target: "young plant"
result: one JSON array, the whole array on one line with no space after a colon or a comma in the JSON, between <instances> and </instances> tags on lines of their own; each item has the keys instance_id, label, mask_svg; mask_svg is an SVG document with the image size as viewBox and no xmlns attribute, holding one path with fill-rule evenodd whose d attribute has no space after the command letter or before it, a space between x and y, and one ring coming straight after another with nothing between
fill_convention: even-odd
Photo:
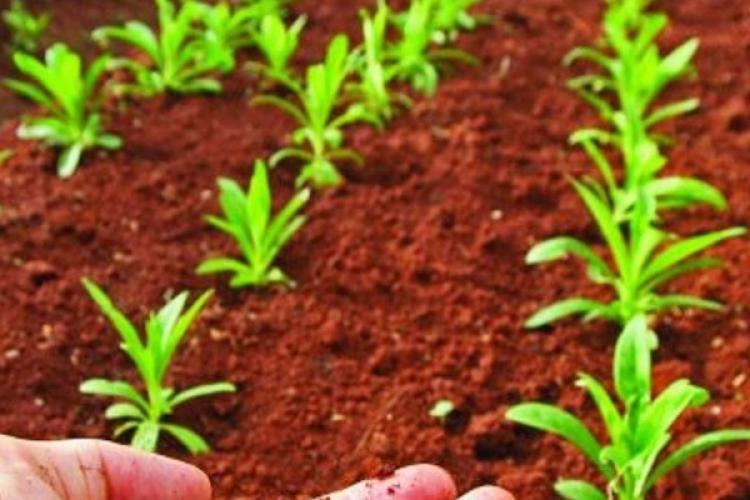
<instances>
[{"instance_id":1,"label":"young plant","mask_svg":"<svg viewBox=\"0 0 750 500\"><path fill-rule=\"evenodd\" d=\"M82 393L118 398L122 400L108 407L105 414L106 419L123 421L114 432L115 438L133 430L131 445L140 450L151 452L156 450L161 432L167 432L194 454L208 451L209 447L203 438L187 427L163 421L177 407L194 399L222 393L236 392L233 384L222 382L197 386L178 392L165 386L164 379L176 350L184 338L189 328L212 294L212 291L205 292L183 313L188 301L188 293L184 292L172 299L158 312L150 315L145 324L145 340L141 338L135 327L116 307L105 293L94 282L84 279L83 284L90 296L116 329L121 337L123 350L133 362L142 380L146 392L145 397L132 385L122 380L89 379L81 384L80 389Z\"/></svg>"},{"instance_id":2,"label":"young plant","mask_svg":"<svg viewBox=\"0 0 750 500\"><path fill-rule=\"evenodd\" d=\"M657 193L640 190L638 199L624 226L617 219L612 202L603 186L592 179L586 182L572 181L577 192L595 221L608 246L614 267L598 255L595 250L581 240L566 236L549 239L534 246L525 257L528 264L539 264L573 255L582 259L587 264L587 274L592 281L612 288L617 298L608 303L580 297L563 300L540 310L527 320L526 328L541 327L569 315L582 314L585 320L601 318L624 323L637 314L649 314L673 307L695 307L716 310L722 307L716 302L679 294L660 295L657 290L676 278L698 270L721 266L721 261L714 258L699 257L700 253L724 240L745 234L745 228L736 227L681 239L656 227Z\"/></svg>"},{"instance_id":3,"label":"young plant","mask_svg":"<svg viewBox=\"0 0 750 500\"><path fill-rule=\"evenodd\" d=\"M362 158L355 152L343 147L344 137L342 127L355 122L362 121L380 125L380 120L361 103L349 104L339 115L335 113L341 100L343 84L353 68L356 60L354 55L349 53L348 38L344 35L337 35L330 44L324 62L308 67L305 87L294 81L285 82L298 98L299 104L274 96L267 95L256 98L254 102L275 105L289 114L298 121L300 128L296 130L293 136L294 146L283 149L272 156L270 162L273 167L286 158L299 158L305 162L297 181L298 187L310 182L316 187L328 187L340 184L344 180L334 164L336 160L347 159L360 163Z\"/></svg>"},{"instance_id":4,"label":"young plant","mask_svg":"<svg viewBox=\"0 0 750 500\"><path fill-rule=\"evenodd\" d=\"M607 45L613 54L609 55L607 51L590 47L576 48L565 58L566 65L582 59L589 61L604 69L604 74L590 73L570 80L568 85L600 112L601 116L614 127L614 132L593 127L578 131L571 138L572 143L584 143L590 154L603 158L598 148L599 144L614 144L621 150L624 166L623 193L631 199L638 187L648 183L654 178L659 169L642 160L641 153L644 144L654 141L663 141L663 136L649 132L653 126L671 118L690 112L698 108L700 100L691 98L654 107L655 100L670 83L693 71L691 63L699 44L697 39L690 39L663 57L655 40L667 25L668 20L665 14L644 12L647 2L640 0L618 0L610 3L604 18L605 34ZM615 96L616 106L607 99L609 95Z\"/></svg>"},{"instance_id":5,"label":"young plant","mask_svg":"<svg viewBox=\"0 0 750 500\"><path fill-rule=\"evenodd\" d=\"M719 260L695 256L725 239L742 235L746 230L737 227L680 240L658 228L662 210L684 208L701 202L723 211L727 202L717 189L700 180L688 177L657 177L668 161L659 151L658 138L647 131L651 125L694 108L698 101L688 100L649 111L652 102L667 84L687 71L698 41L690 41L662 59L654 40L666 24L666 17L660 14L649 14L642 11L649 2L641 0L617 0L610 3L605 20L607 37L617 56L612 59L597 49L583 48L574 50L568 59L587 58L609 69L610 76L588 75L573 80L571 86L615 125L615 133L593 128L581 130L572 135L572 141L581 144L599 170L603 184L589 178L573 184L597 224L608 245L614 267L610 266L583 242L569 237L558 237L538 244L527 254L527 263L535 264L561 258L570 254L578 256L587 263L590 280L613 287L617 298L608 304L583 298L567 299L540 310L527 321L527 327L538 327L572 314L581 314L587 319L601 317L625 323L637 313L652 313L671 307L720 308L718 303L681 295L659 295L656 290L677 277L690 272L720 265ZM607 143L614 143L622 154L625 178L620 183L609 160L599 145ZM597 93L610 90L618 97L621 109L617 109Z\"/></svg>"},{"instance_id":6,"label":"young plant","mask_svg":"<svg viewBox=\"0 0 750 500\"><path fill-rule=\"evenodd\" d=\"M228 3L223 2L213 5L198 3L196 8L201 10L199 17L203 26L198 30L198 36L204 38L207 59L217 61L216 66L219 71L226 73L234 70L236 63L236 51L241 48L250 47L254 42L253 32L261 17L259 17L263 10L259 9L257 4L234 8Z\"/></svg>"},{"instance_id":7,"label":"young plant","mask_svg":"<svg viewBox=\"0 0 750 500\"><path fill-rule=\"evenodd\" d=\"M606 493L585 480L559 480L555 486L556 492L564 498L575 500L605 500L615 498L623 500L643 500L658 481L696 455L728 443L750 440L750 429L725 430L713 431L695 438L666 455L665 451L672 439L671 428L680 415L687 409L703 406L709 401L709 392L683 379L673 383L656 398L652 397L652 368L651 351L657 347L657 336L648 328L646 316L638 315L627 324L616 345L613 370L615 391L621 402L620 407L612 400L603 386L590 375L580 374L577 385L587 390L600 413L609 437L609 444L601 445L583 422L568 412L549 404L529 403L514 406L506 414L506 418L514 422L561 436L581 451L596 467L606 480Z\"/></svg>"},{"instance_id":8,"label":"young plant","mask_svg":"<svg viewBox=\"0 0 750 500\"><path fill-rule=\"evenodd\" d=\"M395 23L399 30L400 37L394 44L388 47L387 59L395 65L395 77L400 80L409 81L413 88L428 95L432 95L436 92L439 81L439 68L451 61L458 61L470 64L477 64L476 59L461 50L445 48L436 48L432 47L433 39L438 31L435 15L438 0L413 0L405 13L400 14L395 17Z\"/></svg>"},{"instance_id":9,"label":"young plant","mask_svg":"<svg viewBox=\"0 0 750 500\"><path fill-rule=\"evenodd\" d=\"M483 0L437 0L435 7L434 20L434 32L432 38L435 43L442 44L456 40L460 30L473 30L482 22L486 21L486 18L472 15L469 11L472 7L480 3Z\"/></svg>"},{"instance_id":10,"label":"young plant","mask_svg":"<svg viewBox=\"0 0 750 500\"><path fill-rule=\"evenodd\" d=\"M435 404L429 412L429 415L434 418L439 420L444 423L448 418L455 410L455 404L450 400L444 399L436 402Z\"/></svg>"},{"instance_id":11,"label":"young plant","mask_svg":"<svg viewBox=\"0 0 750 500\"><path fill-rule=\"evenodd\" d=\"M207 218L210 224L234 238L242 253L244 261L225 257L208 259L197 268L197 274L234 273L229 285L236 288L251 286L260 287L275 283L292 284L291 280L277 267L272 266L275 258L290 239L305 223L305 216L298 214L310 197L309 189L297 193L274 217L272 213L272 198L266 165L258 160L246 194L235 181L227 178L220 178L218 182L220 190L220 203L225 219L212 216Z\"/></svg>"},{"instance_id":12,"label":"young plant","mask_svg":"<svg viewBox=\"0 0 750 500\"><path fill-rule=\"evenodd\" d=\"M374 17L368 11L362 10L363 45L356 50L357 58L356 65L357 81L353 82L347 86L347 93L357 101L362 102L369 111L383 120L391 120L395 114L396 105L410 106L411 102L407 96L390 92L388 85L395 75L394 68L386 63L386 34L390 12L388 6L384 1L380 1Z\"/></svg>"},{"instance_id":13,"label":"young plant","mask_svg":"<svg viewBox=\"0 0 750 500\"><path fill-rule=\"evenodd\" d=\"M26 8L23 0L12 0L9 9L3 12L3 19L10 32L11 37L10 42L11 50L29 53L35 53L39 45L39 41L47 29L51 20L51 16L45 13L38 16Z\"/></svg>"},{"instance_id":14,"label":"young plant","mask_svg":"<svg viewBox=\"0 0 750 500\"><path fill-rule=\"evenodd\" d=\"M73 174L80 162L83 152L92 148L118 149L122 143L120 137L102 131L97 85L108 63L108 56L102 56L84 70L80 56L59 42L48 49L43 62L28 54L17 52L13 57L16 66L20 72L31 78L31 82L9 79L3 81L9 88L40 105L47 115L39 117L27 117L18 129L18 136L23 139L41 141L51 146L62 150L57 165L59 177L67 178Z\"/></svg>"},{"instance_id":15,"label":"young plant","mask_svg":"<svg viewBox=\"0 0 750 500\"><path fill-rule=\"evenodd\" d=\"M136 48L151 60L149 65L127 58L118 58L113 61L113 67L123 68L131 72L135 81L127 84L118 84L114 88L117 93L130 93L146 96L151 96L169 91L181 94L200 93L215 93L221 91L221 84L209 75L226 67L226 56L212 49L200 30L194 29L194 24L200 20L200 15L204 10L196 1L188 0L178 8L169 0L157 0L159 32L155 33L150 27L139 21L130 21L121 27L110 26L96 29L93 33L93 38L100 43L105 44L112 40L121 41Z\"/></svg>"},{"instance_id":16,"label":"young plant","mask_svg":"<svg viewBox=\"0 0 750 500\"><path fill-rule=\"evenodd\" d=\"M264 16L254 35L255 44L264 56L268 63L249 63L250 69L257 69L263 73L269 78L280 82L286 85L290 85L296 80L289 68L289 62L297 48L300 35L306 22L306 16L301 16L287 29L281 17L275 14L269 14Z\"/></svg>"}]
</instances>

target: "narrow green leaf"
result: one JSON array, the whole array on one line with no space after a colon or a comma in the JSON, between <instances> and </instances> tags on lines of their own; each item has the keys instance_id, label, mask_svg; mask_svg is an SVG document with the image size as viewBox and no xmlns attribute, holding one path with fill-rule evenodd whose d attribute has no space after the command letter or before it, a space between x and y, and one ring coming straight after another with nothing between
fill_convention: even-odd
<instances>
[{"instance_id":1,"label":"narrow green leaf","mask_svg":"<svg viewBox=\"0 0 750 500\"><path fill-rule=\"evenodd\" d=\"M207 290L198 297L183 315L180 316L170 334L165 340L163 352L163 364L158 374L160 380L163 376L171 361L173 355L177 347L181 342L190 327L198 315L202 311L213 294L213 290Z\"/></svg>"},{"instance_id":2,"label":"narrow green leaf","mask_svg":"<svg viewBox=\"0 0 750 500\"><path fill-rule=\"evenodd\" d=\"M712 432L698 437L681 447L666 458L655 470L652 474L647 484L647 489L653 487L660 479L673 470L681 465L692 457L719 446L736 442L750 440L750 430L739 429L737 430L725 430Z\"/></svg>"},{"instance_id":3,"label":"narrow green leaf","mask_svg":"<svg viewBox=\"0 0 750 500\"><path fill-rule=\"evenodd\" d=\"M191 454L199 454L209 452L210 448L204 439L193 431L183 426L172 424L161 424L161 428L168 432L187 448Z\"/></svg>"},{"instance_id":4,"label":"narrow green leaf","mask_svg":"<svg viewBox=\"0 0 750 500\"><path fill-rule=\"evenodd\" d=\"M128 403L115 403L108 407L105 413L105 418L110 420L119 419L131 419L142 420L147 418L142 409L135 405Z\"/></svg>"},{"instance_id":5,"label":"narrow green leaf","mask_svg":"<svg viewBox=\"0 0 750 500\"><path fill-rule=\"evenodd\" d=\"M133 403L146 412L148 412L149 406L146 401L133 386L128 383L121 381L113 381L102 379L90 379L80 384L80 391L85 394L91 394L114 397L120 397Z\"/></svg>"},{"instance_id":6,"label":"narrow green leaf","mask_svg":"<svg viewBox=\"0 0 750 500\"><path fill-rule=\"evenodd\" d=\"M705 309L715 311L719 311L723 309L723 305L717 302L686 295L666 295L662 296L654 296L651 300L651 309L656 310L668 308L694 308Z\"/></svg>"},{"instance_id":7,"label":"narrow green leaf","mask_svg":"<svg viewBox=\"0 0 750 500\"><path fill-rule=\"evenodd\" d=\"M524 326L528 329L533 329L541 327L568 316L580 314L581 315L588 315L595 311L605 309L606 305L600 302L594 300L583 298L572 298L557 302L538 311L527 320Z\"/></svg>"},{"instance_id":8,"label":"narrow green leaf","mask_svg":"<svg viewBox=\"0 0 750 500\"><path fill-rule=\"evenodd\" d=\"M671 245L655 257L651 263L644 270L642 277L643 281L648 280L661 273L667 269L704 250L711 247L724 240L731 238L738 237L746 233L746 229L741 227L736 227L708 233L688 238Z\"/></svg>"},{"instance_id":9,"label":"narrow green leaf","mask_svg":"<svg viewBox=\"0 0 750 500\"><path fill-rule=\"evenodd\" d=\"M551 405L539 403L525 403L513 407L506 412L506 419L531 427L558 435L564 438L579 449L606 477L612 478L612 471L610 466L600 460L601 446L585 425L577 418L565 411Z\"/></svg>"},{"instance_id":10,"label":"narrow green leaf","mask_svg":"<svg viewBox=\"0 0 750 500\"><path fill-rule=\"evenodd\" d=\"M125 433L129 431L138 427L140 420L138 421L129 421L122 424L116 427L113 432L113 437L118 438Z\"/></svg>"},{"instance_id":11,"label":"narrow green leaf","mask_svg":"<svg viewBox=\"0 0 750 500\"><path fill-rule=\"evenodd\" d=\"M607 500L607 495L590 483L580 480L559 480L554 487L556 492L564 498L571 500Z\"/></svg>"},{"instance_id":12,"label":"narrow green leaf","mask_svg":"<svg viewBox=\"0 0 750 500\"><path fill-rule=\"evenodd\" d=\"M655 179L647 184L646 188L649 194L664 201L660 204L665 203L671 208L678 208L695 203L705 203L719 210L724 210L727 206L726 200L722 193L716 188L700 180L687 177L662 177L664 178Z\"/></svg>"},{"instance_id":13,"label":"narrow green leaf","mask_svg":"<svg viewBox=\"0 0 750 500\"><path fill-rule=\"evenodd\" d=\"M574 187L581 198L596 221L599 228L606 240L608 244L621 275L628 276L630 270L626 242L609 207L603 201L597 197L591 189L578 181L573 181Z\"/></svg>"},{"instance_id":14,"label":"narrow green leaf","mask_svg":"<svg viewBox=\"0 0 750 500\"><path fill-rule=\"evenodd\" d=\"M637 446L642 449L657 437L666 436L676 420L687 408L700 406L708 402L710 395L705 389L692 385L686 380L678 380L669 385L646 409L640 417L640 423L637 438Z\"/></svg>"},{"instance_id":15,"label":"narrow green leaf","mask_svg":"<svg viewBox=\"0 0 750 500\"><path fill-rule=\"evenodd\" d=\"M196 273L200 275L229 272L240 273L248 272L251 268L245 264L237 260L228 258L214 258L212 259L208 259L201 263L196 270Z\"/></svg>"},{"instance_id":16,"label":"narrow green leaf","mask_svg":"<svg viewBox=\"0 0 750 500\"><path fill-rule=\"evenodd\" d=\"M622 428L622 418L619 413L616 406L602 385L595 379L589 375L581 373L577 385L586 389L594 401L604 422L610 437L619 436Z\"/></svg>"},{"instance_id":17,"label":"narrow green leaf","mask_svg":"<svg viewBox=\"0 0 750 500\"><path fill-rule=\"evenodd\" d=\"M654 333L649 329L646 315L639 314L628 322L618 340L615 348L614 369L614 380L617 393L622 401L627 402L635 400L649 400L651 395L651 351L657 347L657 339Z\"/></svg>"},{"instance_id":18,"label":"narrow green leaf","mask_svg":"<svg viewBox=\"0 0 750 500\"><path fill-rule=\"evenodd\" d=\"M236 392L236 388L233 384L226 382L221 382L217 383L207 384L190 388L179 393L170 400L170 406L175 407L194 399L222 393L231 393Z\"/></svg>"},{"instance_id":19,"label":"narrow green leaf","mask_svg":"<svg viewBox=\"0 0 750 500\"><path fill-rule=\"evenodd\" d=\"M590 266L594 267L601 276L612 277L613 275L608 265L587 245L579 240L569 237L557 237L539 243L530 249L526 256L526 264L536 264L558 259L565 257L569 254L573 254L581 258Z\"/></svg>"},{"instance_id":20,"label":"narrow green leaf","mask_svg":"<svg viewBox=\"0 0 750 500\"><path fill-rule=\"evenodd\" d=\"M57 166L59 176L64 179L73 175L80 162L84 147L82 143L76 143L66 148L65 148L59 158Z\"/></svg>"},{"instance_id":21,"label":"narrow green leaf","mask_svg":"<svg viewBox=\"0 0 750 500\"><path fill-rule=\"evenodd\" d=\"M644 120L644 124L646 127L650 127L672 118L695 111L700 107L700 100L696 98L690 98L663 106L658 108Z\"/></svg>"},{"instance_id":22,"label":"narrow green leaf","mask_svg":"<svg viewBox=\"0 0 750 500\"><path fill-rule=\"evenodd\" d=\"M105 293L92 281L87 278L83 278L82 283L88 293L104 314L115 327L123 340L126 352L139 366L143 356L144 348L136 329L123 313L120 312Z\"/></svg>"}]
</instances>

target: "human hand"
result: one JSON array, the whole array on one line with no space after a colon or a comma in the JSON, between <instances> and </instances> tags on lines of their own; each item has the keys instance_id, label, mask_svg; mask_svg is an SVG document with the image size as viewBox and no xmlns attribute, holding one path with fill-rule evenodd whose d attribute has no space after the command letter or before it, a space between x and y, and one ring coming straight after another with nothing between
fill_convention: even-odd
<instances>
[{"instance_id":1,"label":"human hand","mask_svg":"<svg viewBox=\"0 0 750 500\"><path fill-rule=\"evenodd\" d=\"M456 487L451 477L442 469L433 465L421 464L406 467L398 470L390 477L379 480L369 480L361 482L344 490L322 497L317 500L456 500L457 496ZM485 486L472 491L463 496L458 500L514 500L514 497L507 492L497 487Z\"/></svg>"},{"instance_id":2,"label":"human hand","mask_svg":"<svg viewBox=\"0 0 750 500\"><path fill-rule=\"evenodd\" d=\"M197 468L159 455L142 453L125 446L98 440L70 440L54 442L26 441L0 435L0 498L33 498L37 500L152 500L211 500L211 488L207 476ZM453 480L445 471L436 466L423 464L405 467L386 479L364 481L323 498L329 500L456 500L457 494ZM498 488L489 486L477 489L462 496L459 500L514 500L510 494Z\"/></svg>"},{"instance_id":3,"label":"human hand","mask_svg":"<svg viewBox=\"0 0 750 500\"><path fill-rule=\"evenodd\" d=\"M89 440L72 440L53 442L28 441L0 436L0 498L31 498L38 500L211 500L211 488L207 476L196 467L157 455L142 453L127 447L103 441Z\"/></svg>"}]
</instances>

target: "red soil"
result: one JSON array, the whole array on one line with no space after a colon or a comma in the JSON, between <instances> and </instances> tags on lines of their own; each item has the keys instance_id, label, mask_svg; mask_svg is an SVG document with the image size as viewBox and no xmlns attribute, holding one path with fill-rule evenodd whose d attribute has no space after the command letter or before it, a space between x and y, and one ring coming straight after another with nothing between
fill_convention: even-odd
<instances>
[{"instance_id":1,"label":"red soil","mask_svg":"<svg viewBox=\"0 0 750 500\"><path fill-rule=\"evenodd\" d=\"M294 291L229 291L223 279L197 278L192 270L209 252L233 251L231 242L205 225L201 215L216 211L215 178L222 175L246 180L254 159L265 157L285 143L293 124L277 110L246 105L252 82L239 73L226 82L227 92L219 97L160 98L111 110L113 128L125 138L126 148L114 154L93 154L69 182L54 177L52 154L14 138L15 118L0 126L0 145L18 150L0 176L0 394L0 432L34 438L109 437L111 429L101 415L107 401L78 394L77 385L89 376L134 377L111 329L78 285L81 276L91 276L105 287L128 314L140 319L171 290L217 288L217 295L174 364L171 377L178 386L229 378L240 387L237 395L200 401L175 416L210 439L215 452L198 458L188 457L172 442L163 451L205 468L221 498L303 498L400 465L424 461L446 466L464 487L500 482L524 500L550 499L552 483L560 476L598 479L581 455L559 439L504 423L506 407L528 399L557 402L599 428L594 407L572 382L581 369L609 381L615 327L569 321L543 332L524 332L521 322L537 307L573 293L601 295L572 261L532 269L522 262L531 243L561 232L597 242L598 234L565 179L592 171L583 154L565 145L568 132L597 118L562 84L574 72L559 65L566 50L597 38L601 2L594 0L487 0L484 7L498 22L461 38L460 45L481 57L481 68L460 70L445 79L435 100L420 99L383 134L364 127L352 130L351 142L367 156L367 167L346 172L350 181L338 190L318 194L309 206L309 223L283 254L281 264L300 284ZM738 0L671 0L660 3L674 18L665 41L668 46L695 34L702 38L698 80L680 85L676 93L701 97L703 110L666 127L677 139L670 170L688 172L715 184L727 194L732 208L726 215L695 209L672 223L682 234L750 222L750 72L750 3ZM674 284L674 289L720 300L730 305L722 314L687 313L664 316L656 327L662 340L656 363L657 389L682 376L712 390L712 404L681 419L674 432L676 443L715 428L750 426L750 335L750 242L735 239L714 252L728 261L727 267ZM750 444L721 448L690 463L659 485L654 499L750 499ZM311 17L298 63L318 59L327 40L337 31L357 32L357 8L369 1L303 0L294 9ZM69 40L81 42L79 19L105 22L114 16L114 2L56 0L52 7ZM432 404L447 397L460 409L445 425L427 416ZM295 170L284 167L273 174L279 200L288 198ZM150 1L129 2L142 15Z\"/></svg>"}]
</instances>

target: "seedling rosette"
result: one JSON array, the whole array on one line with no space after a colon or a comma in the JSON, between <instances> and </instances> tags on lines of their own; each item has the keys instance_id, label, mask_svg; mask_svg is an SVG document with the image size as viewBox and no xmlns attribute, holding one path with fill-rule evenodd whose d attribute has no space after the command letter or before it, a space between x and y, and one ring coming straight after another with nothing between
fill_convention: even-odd
<instances>
[{"instance_id":1,"label":"seedling rosette","mask_svg":"<svg viewBox=\"0 0 750 500\"><path fill-rule=\"evenodd\" d=\"M196 2L197 16L200 23L199 27L195 28L197 37L202 38L205 44L206 59L216 61L216 66L218 70L225 73L233 70L236 65L236 50L252 46L255 42L253 34L261 20L267 13L269 7L262 4L253 3L246 6L239 5L235 7L228 3L222 2L212 5Z\"/></svg>"},{"instance_id":2,"label":"seedling rosette","mask_svg":"<svg viewBox=\"0 0 750 500\"><path fill-rule=\"evenodd\" d=\"M470 10L475 6L479 4L483 0L437 0L435 5L433 42L440 44L445 44L451 41L455 41L458 35L461 30L468 31L476 29L480 24L490 22L489 16L478 16L471 14Z\"/></svg>"},{"instance_id":3,"label":"seedling rosette","mask_svg":"<svg viewBox=\"0 0 750 500\"><path fill-rule=\"evenodd\" d=\"M293 86L296 79L289 67L289 63L297 48L301 33L306 23L306 16L301 16L287 28L281 16L270 14L263 17L254 34L254 43L266 59L267 63L253 62L247 64L250 69L262 73L268 78L288 86Z\"/></svg>"},{"instance_id":4,"label":"seedling rosette","mask_svg":"<svg viewBox=\"0 0 750 500\"><path fill-rule=\"evenodd\" d=\"M439 69L445 66L448 62L456 61L476 65L478 60L460 49L433 47L434 39L441 29L436 25L436 0L413 0L406 12L394 15L393 20L399 32L399 38L387 48L386 59L395 66L395 77L399 80L408 81L414 89L431 96L436 92L439 81Z\"/></svg>"},{"instance_id":5,"label":"seedling rosette","mask_svg":"<svg viewBox=\"0 0 750 500\"><path fill-rule=\"evenodd\" d=\"M145 324L145 339L141 338L135 327L116 307L105 293L90 280L84 279L83 284L89 294L120 335L122 348L135 365L145 388L145 396L130 383L119 380L91 379L80 384L81 393L117 398L123 400L107 407L105 418L123 422L114 431L115 438L132 431L131 445L140 450L152 452L156 449L162 432L167 432L194 454L206 452L210 448L202 437L187 427L165 421L175 408L197 398L224 393L236 392L234 385L224 382L196 386L182 391L177 391L164 385L164 380L175 352L187 333L189 328L212 295L211 290L204 293L184 311L188 300L188 292L180 293L155 314L151 314Z\"/></svg>"},{"instance_id":6,"label":"seedling rosette","mask_svg":"<svg viewBox=\"0 0 750 500\"><path fill-rule=\"evenodd\" d=\"M113 59L112 68L121 68L130 72L135 80L131 83L117 84L113 86L114 91L121 94L128 93L144 96L150 96L168 91L181 94L200 93L215 93L221 91L221 85L211 74L227 67L226 53L215 50L215 45L203 35L202 31L194 28L206 8L193 1L188 1L177 7L169 0L156 0L158 12L158 32L153 31L148 25L139 21L129 21L122 26L109 26L96 29L92 35L95 40L104 45L114 40L130 45L140 51L150 59L150 64L123 57Z\"/></svg>"},{"instance_id":7,"label":"seedling rosette","mask_svg":"<svg viewBox=\"0 0 750 500\"><path fill-rule=\"evenodd\" d=\"M304 86L293 81L281 82L291 88L300 104L276 96L265 95L252 100L257 104L271 104L283 110L295 119L300 126L293 134L293 146L282 149L271 157L269 165L274 166L289 158L301 159L304 163L297 179L297 187L309 183L318 188L335 186L344 181L334 162L347 159L361 165L362 159L355 151L343 147L344 137L342 127L357 122L367 122L380 126L381 119L360 102L347 105L340 113L335 114L342 99L342 86L352 71L356 62L355 55L350 53L348 38L344 35L338 35L330 42L324 62L308 67Z\"/></svg>"},{"instance_id":8,"label":"seedling rosette","mask_svg":"<svg viewBox=\"0 0 750 500\"><path fill-rule=\"evenodd\" d=\"M272 197L265 162L257 161L247 194L234 180L226 178L219 179L220 203L225 219L208 215L207 220L214 227L232 237L240 248L245 261L224 257L207 259L197 269L198 274L230 273L234 275L230 282L231 287L264 286L275 283L289 285L293 283L280 268L273 266L274 260L286 244L305 223L305 216L298 214L310 197L310 190L304 190L296 194L276 215L272 215Z\"/></svg>"},{"instance_id":9,"label":"seedling rosette","mask_svg":"<svg viewBox=\"0 0 750 500\"><path fill-rule=\"evenodd\" d=\"M30 116L25 118L18 130L18 137L28 140L38 140L61 151L57 164L59 176L64 178L72 176L79 164L84 151L94 148L117 149L123 144L120 138L102 130L97 85L108 64L109 58L105 55L95 60L87 69L83 68L81 57L59 42L47 50L43 62L26 53L16 52L12 58L19 71L30 78L30 82L12 79L5 79L4 84L17 93L40 105L45 112L45 116Z\"/></svg>"},{"instance_id":10,"label":"seedling rosette","mask_svg":"<svg viewBox=\"0 0 750 500\"><path fill-rule=\"evenodd\" d=\"M395 114L397 104L408 108L412 104L410 99L405 95L392 92L389 87L397 72L397 67L387 61L387 55L388 43L386 37L390 11L386 3L381 1L374 16L365 10L361 11L363 38L363 44L355 50L356 59L355 65L357 80L346 86L347 95L364 104L370 112L384 120L390 120Z\"/></svg>"},{"instance_id":11,"label":"seedling rosette","mask_svg":"<svg viewBox=\"0 0 750 500\"><path fill-rule=\"evenodd\" d=\"M36 52L39 47L39 41L46 31L51 21L51 16L46 13L36 15L28 9L22 0L12 0L9 8L2 13L2 18L7 27L10 32L10 48L15 51L21 51L31 54Z\"/></svg>"},{"instance_id":12,"label":"seedling rosette","mask_svg":"<svg viewBox=\"0 0 750 500\"><path fill-rule=\"evenodd\" d=\"M652 397L652 366L651 353L657 346L658 340L654 332L649 329L645 315L637 315L626 326L617 343L613 367L615 392L621 403L619 407L601 384L588 374L580 374L577 384L588 392L597 407L608 434L609 443L603 446L581 420L566 411L546 403L526 403L512 407L506 414L506 418L517 423L561 436L581 451L603 476L606 483L606 492L586 481L565 479L557 482L554 489L562 497L573 500L605 500L615 498L623 500L643 500L658 481L693 457L716 447L734 442L750 440L750 429L720 430L697 436L668 454L664 453L673 437L670 431L676 420L688 409L704 406L710 399L707 391L684 380L674 382L656 397Z\"/></svg>"}]
</instances>

